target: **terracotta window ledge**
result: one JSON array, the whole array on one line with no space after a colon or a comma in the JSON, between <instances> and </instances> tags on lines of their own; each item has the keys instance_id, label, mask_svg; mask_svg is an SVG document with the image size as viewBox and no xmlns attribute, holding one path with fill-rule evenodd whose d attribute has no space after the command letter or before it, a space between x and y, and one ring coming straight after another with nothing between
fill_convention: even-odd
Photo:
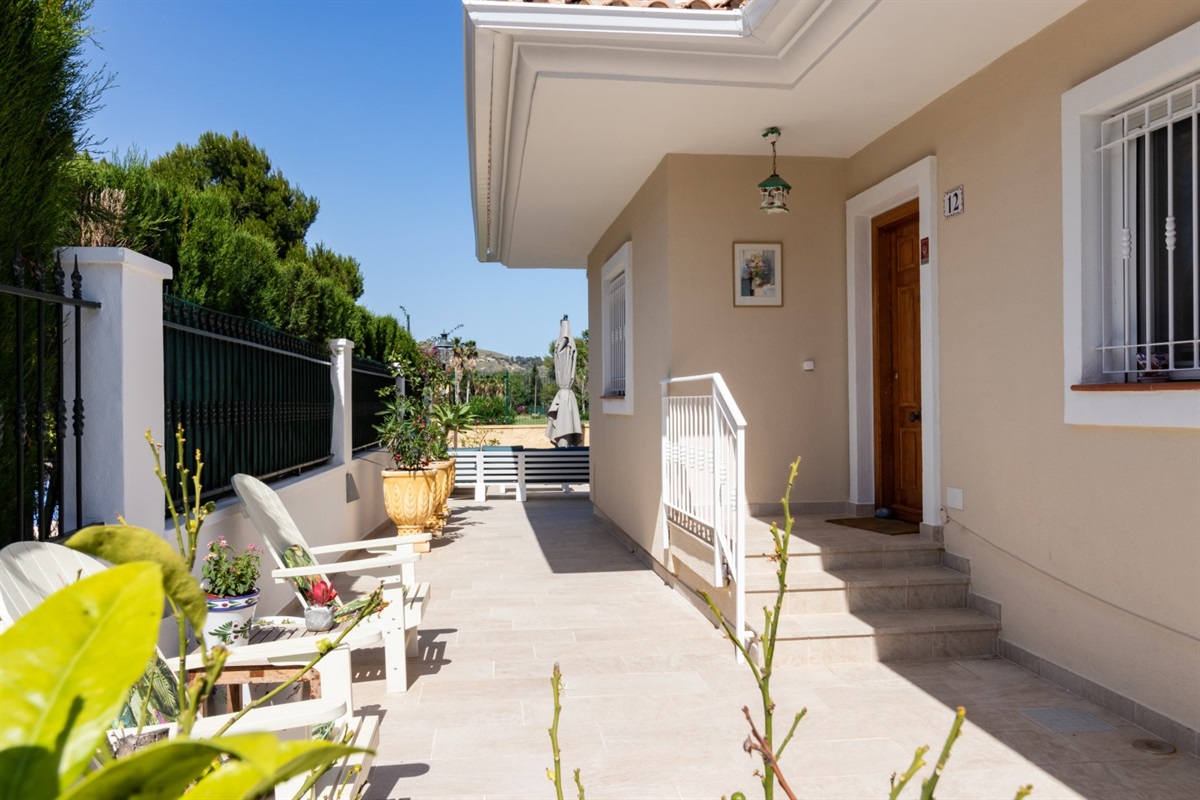
<instances>
[{"instance_id":1,"label":"terracotta window ledge","mask_svg":"<svg viewBox=\"0 0 1200 800\"><path fill-rule=\"evenodd\" d=\"M1072 391L1093 392L1149 391L1168 391L1185 390L1200 391L1200 380L1185 380L1181 381L1169 381L1153 383L1121 383L1087 384L1074 385L1070 387Z\"/></svg>"}]
</instances>

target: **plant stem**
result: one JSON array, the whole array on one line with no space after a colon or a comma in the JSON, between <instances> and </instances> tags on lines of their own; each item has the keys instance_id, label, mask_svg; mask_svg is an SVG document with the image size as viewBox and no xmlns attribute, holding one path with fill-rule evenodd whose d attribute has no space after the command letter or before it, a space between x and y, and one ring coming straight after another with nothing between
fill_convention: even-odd
<instances>
[{"instance_id":1,"label":"plant stem","mask_svg":"<svg viewBox=\"0 0 1200 800\"><path fill-rule=\"evenodd\" d=\"M699 592L720 625L750 668L760 692L764 716L763 732L760 736L749 714L748 709L744 709L755 739L751 741L751 749L758 751L763 763L762 782L765 800L773 800L776 780L790 797L795 797L778 770L778 757L790 741L800 720L806 714L804 709L797 715L778 752L773 750L773 718L775 707L770 690L770 682L783 602L787 589L788 548L794 522L790 509L790 497L800 462L799 457L791 463L787 486L782 502L786 527L781 535L778 524L772 524L771 531L775 546L773 557L779 564L777 571L778 588L773 609L764 607L764 635L759 639L763 660L761 669L751 656L739 632L733 629L707 592Z\"/></svg>"},{"instance_id":2,"label":"plant stem","mask_svg":"<svg viewBox=\"0 0 1200 800\"><path fill-rule=\"evenodd\" d=\"M549 734L552 744L553 766L553 781L555 788L557 800L563 800L563 791L561 769L561 753L558 740L558 727L561 708L560 700L561 672L559 664L555 662L552 674L553 715L552 724L549 730Z\"/></svg>"},{"instance_id":3,"label":"plant stem","mask_svg":"<svg viewBox=\"0 0 1200 800\"><path fill-rule=\"evenodd\" d=\"M949 758L952 746L961 734L961 730L965 717L965 707L958 706L955 719L942 750L929 778L922 782L921 800L933 800L933 794L939 780L940 774Z\"/></svg>"}]
</instances>

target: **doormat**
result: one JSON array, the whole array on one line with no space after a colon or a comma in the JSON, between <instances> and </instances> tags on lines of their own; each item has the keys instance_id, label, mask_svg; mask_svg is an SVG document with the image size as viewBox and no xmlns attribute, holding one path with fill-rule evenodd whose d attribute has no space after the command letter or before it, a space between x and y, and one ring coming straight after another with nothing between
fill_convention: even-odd
<instances>
[{"instance_id":1,"label":"doormat","mask_svg":"<svg viewBox=\"0 0 1200 800\"><path fill-rule=\"evenodd\" d=\"M856 517L854 518L828 519L826 522L876 533L890 535L914 534L919 533L918 525L894 519L884 519L872 517Z\"/></svg>"}]
</instances>

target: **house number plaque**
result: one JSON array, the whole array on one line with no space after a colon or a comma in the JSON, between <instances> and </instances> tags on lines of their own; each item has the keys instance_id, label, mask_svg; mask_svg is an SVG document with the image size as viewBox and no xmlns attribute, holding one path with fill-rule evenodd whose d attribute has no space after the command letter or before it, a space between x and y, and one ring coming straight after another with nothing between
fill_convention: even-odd
<instances>
[{"instance_id":1,"label":"house number plaque","mask_svg":"<svg viewBox=\"0 0 1200 800\"><path fill-rule=\"evenodd\" d=\"M944 193L943 198L943 215L945 219L964 212L964 187L960 185Z\"/></svg>"}]
</instances>

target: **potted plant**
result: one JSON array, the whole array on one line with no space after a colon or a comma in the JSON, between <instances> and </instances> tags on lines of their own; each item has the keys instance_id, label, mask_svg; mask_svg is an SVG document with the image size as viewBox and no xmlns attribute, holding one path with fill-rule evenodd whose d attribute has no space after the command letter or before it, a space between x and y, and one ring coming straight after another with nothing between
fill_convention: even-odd
<instances>
[{"instance_id":1,"label":"potted plant","mask_svg":"<svg viewBox=\"0 0 1200 800\"><path fill-rule=\"evenodd\" d=\"M327 631L333 628L335 624L334 614L337 592L329 583L323 580L318 580L311 585L306 594L309 604L304 613L304 617L307 631Z\"/></svg>"},{"instance_id":2,"label":"potted plant","mask_svg":"<svg viewBox=\"0 0 1200 800\"><path fill-rule=\"evenodd\" d=\"M414 352L404 351L394 354L392 361L398 376L403 376L409 394L397 396L388 388L381 391L385 404L381 423L374 428L380 436L380 443L392 456L395 468L383 471L385 507L401 535L427 531L440 533L445 517L438 515L453 485L445 429L432 414L435 401L448 395L450 378L445 365L440 362L436 348L428 347Z\"/></svg>"},{"instance_id":3,"label":"potted plant","mask_svg":"<svg viewBox=\"0 0 1200 800\"><path fill-rule=\"evenodd\" d=\"M446 437L452 437L454 450L459 449L459 435L472 432L480 417L471 410L471 404L465 403L448 403L435 405L431 410L431 416L441 427ZM436 516L439 522L438 529L442 528L449 517L448 498L454 487L456 470L456 458L450 454L447 461L444 491L440 492L441 500Z\"/></svg>"},{"instance_id":4,"label":"potted plant","mask_svg":"<svg viewBox=\"0 0 1200 800\"><path fill-rule=\"evenodd\" d=\"M256 585L260 573L262 548L250 543L242 553L236 553L223 536L219 536L209 544L208 552L203 561L201 569L208 613L202 634L208 647L223 645L228 648L236 648L248 643L259 595Z\"/></svg>"},{"instance_id":5,"label":"potted plant","mask_svg":"<svg viewBox=\"0 0 1200 800\"><path fill-rule=\"evenodd\" d=\"M385 509L401 535L421 532L438 507L436 493L438 469L433 462L446 455L444 432L430 418L423 404L403 395L388 400L381 415L382 421L374 427L380 438L380 445L389 452L394 467L382 471Z\"/></svg>"}]
</instances>

